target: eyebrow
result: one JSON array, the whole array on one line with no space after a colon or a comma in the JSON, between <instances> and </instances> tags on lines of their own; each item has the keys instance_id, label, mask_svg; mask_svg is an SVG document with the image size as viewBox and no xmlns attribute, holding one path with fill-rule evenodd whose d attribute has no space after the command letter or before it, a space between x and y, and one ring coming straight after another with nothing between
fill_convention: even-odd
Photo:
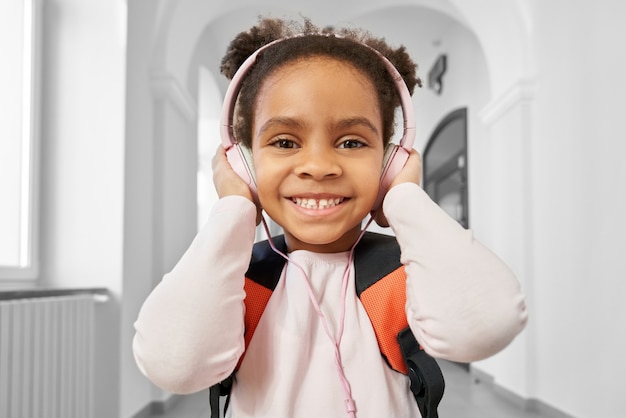
<instances>
[{"instance_id":1,"label":"eyebrow","mask_svg":"<svg viewBox=\"0 0 626 418\"><path fill-rule=\"evenodd\" d=\"M374 134L379 135L378 129L375 126L369 119L362 117L354 117L352 118L342 119L337 123L337 127L341 129L350 128L356 126L363 126L371 130Z\"/></svg>"},{"instance_id":2,"label":"eyebrow","mask_svg":"<svg viewBox=\"0 0 626 418\"><path fill-rule=\"evenodd\" d=\"M299 129L303 128L306 124L300 119L288 117L273 117L266 121L259 129L257 133L258 136L262 135L266 131L275 127L282 127L299 128Z\"/></svg>"},{"instance_id":3,"label":"eyebrow","mask_svg":"<svg viewBox=\"0 0 626 418\"><path fill-rule=\"evenodd\" d=\"M298 118L284 117L272 117L259 128L257 135L261 135L268 130L277 127L287 127L301 129L305 127L306 123L302 120ZM353 117L351 118L342 119L337 122L333 128L345 129L357 126L362 126L367 128L378 136L379 132L375 125L368 119L364 117Z\"/></svg>"}]
</instances>

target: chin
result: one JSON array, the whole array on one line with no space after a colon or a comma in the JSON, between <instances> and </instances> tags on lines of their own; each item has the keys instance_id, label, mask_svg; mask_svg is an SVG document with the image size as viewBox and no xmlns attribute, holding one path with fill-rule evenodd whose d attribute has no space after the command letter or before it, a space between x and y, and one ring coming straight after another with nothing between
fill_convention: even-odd
<instances>
[{"instance_id":1,"label":"chin","mask_svg":"<svg viewBox=\"0 0 626 418\"><path fill-rule=\"evenodd\" d=\"M337 234L336 230L327 232L315 231L303 234L285 234L291 250L304 249L316 252L338 252L349 251L352 245L360 232L360 223L358 229L354 228L341 234Z\"/></svg>"}]
</instances>

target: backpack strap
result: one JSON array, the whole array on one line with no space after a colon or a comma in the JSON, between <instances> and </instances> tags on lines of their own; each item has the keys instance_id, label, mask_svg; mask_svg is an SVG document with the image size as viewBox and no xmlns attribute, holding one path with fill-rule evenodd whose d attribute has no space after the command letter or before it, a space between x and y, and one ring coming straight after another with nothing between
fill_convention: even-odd
<instances>
[{"instance_id":1,"label":"backpack strap","mask_svg":"<svg viewBox=\"0 0 626 418\"><path fill-rule=\"evenodd\" d=\"M406 273L400 259L400 248L395 238L387 235L367 233L356 248L355 263L356 291L372 322L381 353L391 368L409 376L411 390L414 395L423 418L438 418L437 408L445 388L445 380L435 359L428 355L418 343L408 325L405 311L406 301Z\"/></svg>"},{"instance_id":2,"label":"backpack strap","mask_svg":"<svg viewBox=\"0 0 626 418\"><path fill-rule=\"evenodd\" d=\"M253 247L253 251L250 264L248 270L245 275L244 290L246 295L245 302L246 309L244 321L245 325L244 338L246 351L248 347L251 339L274 289L276 288L286 261L283 257L273 251L267 240L256 243ZM284 253L287 253L287 246L283 235L275 237L271 239L278 250ZM245 354L244 352L239 361L238 368Z\"/></svg>"},{"instance_id":3,"label":"backpack strap","mask_svg":"<svg viewBox=\"0 0 626 418\"><path fill-rule=\"evenodd\" d=\"M381 353L391 368L403 374L407 374L407 368L397 341L397 334L408 326L405 310L406 300L406 274L400 259L400 248L394 237L386 235L368 232L362 238L355 250L355 270L356 292L372 323Z\"/></svg>"},{"instance_id":4,"label":"backpack strap","mask_svg":"<svg viewBox=\"0 0 626 418\"><path fill-rule=\"evenodd\" d=\"M444 394L445 382L443 375L439 366L435 359L428 355L417 342L409 327L399 333L398 338L398 342L406 362L408 370L408 376L410 380L410 388L417 402L422 418L438 418L437 407Z\"/></svg>"}]
</instances>

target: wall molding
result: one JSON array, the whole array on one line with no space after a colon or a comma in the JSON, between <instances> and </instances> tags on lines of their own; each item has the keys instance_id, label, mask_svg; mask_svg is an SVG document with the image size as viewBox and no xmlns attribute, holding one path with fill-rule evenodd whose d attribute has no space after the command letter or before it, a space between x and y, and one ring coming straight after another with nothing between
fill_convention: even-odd
<instances>
[{"instance_id":1,"label":"wall molding","mask_svg":"<svg viewBox=\"0 0 626 418\"><path fill-rule=\"evenodd\" d=\"M150 76L151 87L154 97L165 100L171 103L180 114L187 120L191 122L196 122L198 115L197 108L197 104L186 89L180 84L176 77L166 72L152 72Z\"/></svg>"},{"instance_id":2,"label":"wall molding","mask_svg":"<svg viewBox=\"0 0 626 418\"><path fill-rule=\"evenodd\" d=\"M521 79L501 94L490 101L477 115L484 125L491 125L511 110L515 105L522 103L532 101L535 95L535 82L531 79Z\"/></svg>"}]
</instances>

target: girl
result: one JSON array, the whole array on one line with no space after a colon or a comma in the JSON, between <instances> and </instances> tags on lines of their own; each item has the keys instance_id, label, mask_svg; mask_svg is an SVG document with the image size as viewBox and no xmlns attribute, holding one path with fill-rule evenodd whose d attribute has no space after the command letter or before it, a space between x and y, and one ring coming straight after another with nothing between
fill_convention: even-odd
<instances>
[{"instance_id":1,"label":"girl","mask_svg":"<svg viewBox=\"0 0 626 418\"><path fill-rule=\"evenodd\" d=\"M385 147L393 135L394 112L400 103L393 80L374 48L396 66L410 92L419 83L414 66L404 48L392 49L384 41L356 31L319 30L306 21L301 29L279 20L266 19L233 40L222 63L222 72L231 79L247 57L270 42L281 40L264 49L243 80L235 112L234 133L241 145L251 150L256 189L252 190L233 169L222 147L213 158L214 182L220 198L206 223L174 269L166 275L144 303L135 325L134 353L141 371L160 388L180 394L201 391L229 377L240 363L234 379L229 414L234 417L421 417L406 376L393 371L381 356L372 324L355 292L352 251L362 235L362 222L376 205ZM378 223L390 226L401 248L401 259L406 275L406 318L415 337L431 356L467 363L491 356L509 344L526 324L526 309L519 283L504 263L443 212L421 189L421 160L413 149L404 167L393 180L376 215ZM244 285L261 208L283 229L288 260L247 348L244 341Z\"/></svg>"}]
</instances>

